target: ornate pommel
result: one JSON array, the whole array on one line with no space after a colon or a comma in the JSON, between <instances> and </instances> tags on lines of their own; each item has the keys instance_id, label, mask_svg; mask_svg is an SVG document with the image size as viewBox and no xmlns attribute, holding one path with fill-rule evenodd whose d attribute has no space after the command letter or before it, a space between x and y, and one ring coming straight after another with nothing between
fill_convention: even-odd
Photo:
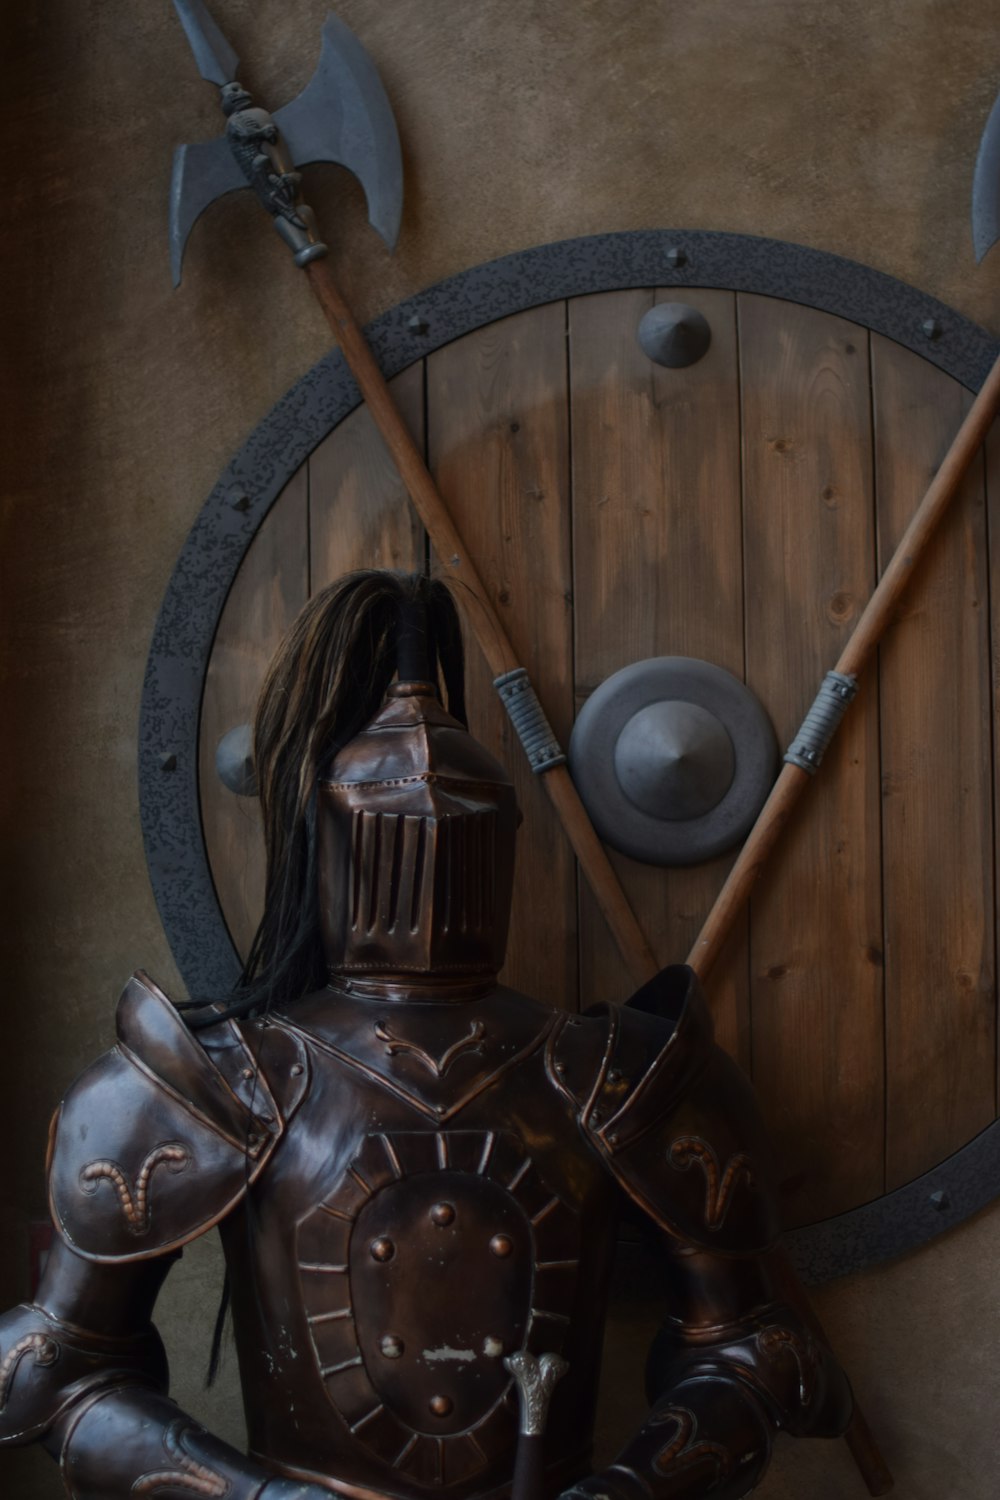
<instances>
[{"instance_id":1,"label":"ornate pommel","mask_svg":"<svg viewBox=\"0 0 1000 1500\"><path fill-rule=\"evenodd\" d=\"M546 1353L537 1358L525 1349L504 1358L504 1365L513 1377L518 1387L520 1402L520 1432L525 1436L540 1436L544 1434L551 1396L555 1386L568 1370L568 1362L559 1355Z\"/></svg>"}]
</instances>

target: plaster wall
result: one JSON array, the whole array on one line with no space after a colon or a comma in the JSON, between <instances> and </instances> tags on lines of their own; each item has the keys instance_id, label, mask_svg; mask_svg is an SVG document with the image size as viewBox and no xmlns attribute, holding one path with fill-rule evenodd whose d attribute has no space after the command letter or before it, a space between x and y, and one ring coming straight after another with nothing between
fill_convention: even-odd
<instances>
[{"instance_id":1,"label":"plaster wall","mask_svg":"<svg viewBox=\"0 0 1000 1500\"><path fill-rule=\"evenodd\" d=\"M145 875L135 791L136 724L143 667L155 612L182 541L220 469L269 407L328 347L324 325L253 203L234 199L210 212L192 238L181 292L171 292L165 230L171 146L217 133L214 93L198 79L168 1L54 0L5 10L0 65L5 106L1 305L3 317L2 760L3 851L0 1085L5 1150L0 1185L0 1306L27 1295L27 1223L45 1216L42 1169L49 1111L74 1074L111 1041L114 1000L127 974L141 963L169 988L178 984ZM407 204L398 253L391 261L365 226L360 190L337 168L316 169L308 192L332 241L337 272L362 322L439 278L517 248L577 234L669 224L767 234L838 252L916 284L999 333L1000 250L977 270L968 233L969 186L979 134L1000 80L1000 36L989 0L751 0L339 0L338 12L372 52L395 106L406 155ZM997 1494L1000 1450L994 1352L1000 1344L998 1208L914 1257L826 1288L817 1300L899 1479L900 1500L983 1500ZM240 1434L232 1364L213 1394L199 1390L220 1274L214 1246L197 1245L168 1282L161 1321L173 1359L178 1399L224 1435ZM281 103L311 74L326 0L215 0L214 9L262 98ZM760 1494L768 1500L859 1496L843 1445L784 1445ZM628 1428L638 1397L645 1308L625 1299L610 1339L604 1445ZM20 1500L54 1500L62 1485L45 1455L30 1450L0 1459L0 1489Z\"/></svg>"}]
</instances>

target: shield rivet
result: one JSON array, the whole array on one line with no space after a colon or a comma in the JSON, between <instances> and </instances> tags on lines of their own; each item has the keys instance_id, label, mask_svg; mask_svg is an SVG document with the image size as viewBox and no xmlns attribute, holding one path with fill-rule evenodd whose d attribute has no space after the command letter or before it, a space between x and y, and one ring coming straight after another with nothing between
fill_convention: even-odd
<instances>
[{"instance_id":1,"label":"shield rivet","mask_svg":"<svg viewBox=\"0 0 1000 1500\"><path fill-rule=\"evenodd\" d=\"M512 1254L514 1246L510 1237L504 1234L497 1234L489 1241L489 1248L492 1254L499 1258L507 1258Z\"/></svg>"},{"instance_id":2,"label":"shield rivet","mask_svg":"<svg viewBox=\"0 0 1000 1500\"><path fill-rule=\"evenodd\" d=\"M373 1241L370 1247L370 1253L373 1259L379 1262L387 1262L394 1256L395 1247L391 1239L384 1237L379 1237Z\"/></svg>"},{"instance_id":3,"label":"shield rivet","mask_svg":"<svg viewBox=\"0 0 1000 1500\"><path fill-rule=\"evenodd\" d=\"M453 1403L451 1399L444 1395L434 1395L429 1402L429 1407L432 1414L440 1418L444 1418L450 1415L453 1409Z\"/></svg>"},{"instance_id":4,"label":"shield rivet","mask_svg":"<svg viewBox=\"0 0 1000 1500\"><path fill-rule=\"evenodd\" d=\"M380 1341L380 1350L383 1356L390 1359L399 1359L404 1352L404 1345L402 1340L396 1336L386 1334Z\"/></svg>"},{"instance_id":5,"label":"shield rivet","mask_svg":"<svg viewBox=\"0 0 1000 1500\"><path fill-rule=\"evenodd\" d=\"M434 1224L440 1227L446 1227L454 1221L456 1214L454 1206L447 1202L441 1202L434 1205L429 1213Z\"/></svg>"}]
</instances>

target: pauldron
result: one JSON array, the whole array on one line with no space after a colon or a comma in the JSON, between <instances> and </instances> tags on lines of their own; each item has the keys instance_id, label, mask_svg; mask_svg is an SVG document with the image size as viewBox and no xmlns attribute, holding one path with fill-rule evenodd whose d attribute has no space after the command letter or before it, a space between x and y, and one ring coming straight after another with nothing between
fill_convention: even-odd
<instances>
[{"instance_id":1,"label":"pauldron","mask_svg":"<svg viewBox=\"0 0 1000 1500\"><path fill-rule=\"evenodd\" d=\"M121 998L116 1016L117 1044L79 1077L64 1101L54 1123L50 1170L50 1208L58 1233L77 1254L99 1262L138 1261L180 1248L232 1212L270 1159L308 1085L306 1056L294 1037L271 1027L267 1030L267 1075L258 1064L261 1028L246 1028L250 1037L228 1021L194 1038L167 997L141 971L129 982Z\"/></svg>"}]
</instances>

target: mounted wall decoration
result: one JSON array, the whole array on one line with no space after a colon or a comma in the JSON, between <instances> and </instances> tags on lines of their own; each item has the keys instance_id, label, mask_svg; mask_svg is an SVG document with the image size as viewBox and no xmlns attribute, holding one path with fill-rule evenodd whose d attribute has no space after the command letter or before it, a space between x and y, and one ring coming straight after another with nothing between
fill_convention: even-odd
<instances>
[{"instance_id":1,"label":"mounted wall decoration","mask_svg":"<svg viewBox=\"0 0 1000 1500\"><path fill-rule=\"evenodd\" d=\"M370 336L563 745L582 704L614 672L650 657L697 657L744 680L787 745L998 351L991 337L935 301L881 274L816 251L736 235L667 231L602 236L533 249L466 273L385 314ZM709 985L720 1039L751 1072L784 1163L784 1208L799 1269L814 1282L903 1251L966 1217L999 1193L992 653L1000 644L989 597L1000 533L987 514L1000 495L996 450L987 450L938 536L834 745ZM248 718L265 662L309 593L353 566L422 567L426 541L338 354L311 370L262 423L216 486L185 544L156 626L143 698L140 775L143 825L151 876L174 955L192 993L221 993L231 984L255 922L263 873L253 803L224 789L214 770L219 737ZM540 789L509 744L510 727L470 644L471 727L513 770L525 816L507 981L569 1007L627 995L631 987ZM685 956L733 859L732 852L683 870L614 859L638 916L662 963ZM644 352L636 332L652 307L680 303L711 331L697 358L666 364Z\"/></svg>"}]
</instances>

